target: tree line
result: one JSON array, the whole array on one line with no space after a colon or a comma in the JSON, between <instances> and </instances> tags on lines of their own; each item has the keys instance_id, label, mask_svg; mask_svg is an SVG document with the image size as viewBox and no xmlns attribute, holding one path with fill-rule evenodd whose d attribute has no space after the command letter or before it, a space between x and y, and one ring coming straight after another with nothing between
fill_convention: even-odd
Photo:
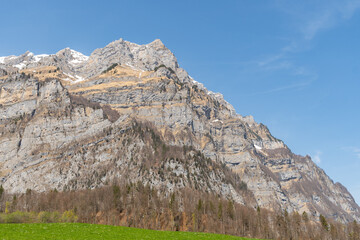
<instances>
[{"instance_id":1,"label":"tree line","mask_svg":"<svg viewBox=\"0 0 360 240\"><path fill-rule=\"evenodd\" d=\"M55 189L45 193L39 193L28 189L24 194L10 194L0 186L0 222L71 222L75 221L85 223L118 225L159 230L184 231L195 231L227 234L248 237L271 239L339 239L360 240L360 225L355 221L348 224L343 224L327 219L321 215L318 222L311 220L306 212L302 213L274 212L264 209L241 205L236 203L230 199L224 199L213 194L200 192L193 189L183 189L167 194L160 193L158 190L140 182L134 183L124 180L119 180L107 186L91 190L64 191L60 192Z\"/></svg>"}]
</instances>

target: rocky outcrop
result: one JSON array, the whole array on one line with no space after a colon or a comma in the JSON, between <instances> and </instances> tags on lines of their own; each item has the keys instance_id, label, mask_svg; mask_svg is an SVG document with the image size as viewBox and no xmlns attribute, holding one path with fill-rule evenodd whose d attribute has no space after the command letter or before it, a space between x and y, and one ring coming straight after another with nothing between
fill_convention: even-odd
<instances>
[{"instance_id":1,"label":"rocky outcrop","mask_svg":"<svg viewBox=\"0 0 360 240\"><path fill-rule=\"evenodd\" d=\"M0 78L1 129L0 142L0 178L5 188L15 192L24 192L28 188L43 191L55 188L60 189L92 188L106 184L116 177L127 175L133 180L155 185L169 192L177 188L191 187L213 192L241 203L273 209L286 209L290 211L305 211L315 216L321 214L343 221L360 220L360 210L349 192L341 185L332 181L310 158L293 154L283 142L273 137L267 127L254 121L251 116L244 117L237 114L232 106L219 94L209 91L201 84L193 80L178 64L174 55L158 40L146 45L138 45L120 39L100 49L96 49L89 57L70 49L64 49L53 55L34 55L28 52L18 57L13 56L0 58L0 68L3 72ZM135 130L134 121L145 127L145 130ZM146 133L153 137L145 138Z\"/></svg>"}]
</instances>

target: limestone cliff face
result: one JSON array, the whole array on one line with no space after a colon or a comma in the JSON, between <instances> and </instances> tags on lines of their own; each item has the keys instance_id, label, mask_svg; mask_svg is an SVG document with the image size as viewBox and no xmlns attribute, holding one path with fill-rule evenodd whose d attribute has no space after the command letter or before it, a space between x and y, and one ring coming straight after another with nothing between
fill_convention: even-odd
<instances>
[{"instance_id":1,"label":"limestone cliff face","mask_svg":"<svg viewBox=\"0 0 360 240\"><path fill-rule=\"evenodd\" d=\"M305 211L315 216L321 214L343 221L360 220L360 210L349 192L341 185L332 181L310 158L293 154L282 141L273 137L265 125L256 123L251 116L245 117L237 114L232 106L223 99L222 95L208 91L203 85L193 80L178 64L174 55L158 40L146 45L138 45L120 39L100 49L96 49L89 57L70 49L64 49L53 55L35 55L28 52L18 57L14 56L0 58L0 179L5 188L14 192L24 192L28 188L43 191L55 188L66 189L92 188L106 184L116 177L127 177L163 188L166 193L177 188L189 187L216 193L248 205L299 212ZM154 137L146 139L146 133ZM139 123L140 128L134 125L135 121ZM244 190L244 181L249 191Z\"/></svg>"}]
</instances>

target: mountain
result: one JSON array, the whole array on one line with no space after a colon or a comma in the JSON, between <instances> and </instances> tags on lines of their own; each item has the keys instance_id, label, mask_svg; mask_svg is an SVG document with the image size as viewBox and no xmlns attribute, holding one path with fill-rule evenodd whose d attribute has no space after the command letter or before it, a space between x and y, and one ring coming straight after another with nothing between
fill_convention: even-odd
<instances>
[{"instance_id":1,"label":"mountain","mask_svg":"<svg viewBox=\"0 0 360 240\"><path fill-rule=\"evenodd\" d=\"M159 39L145 45L140 45L120 39L94 51L89 57L67 47L53 55L35 55L29 51L20 56L0 57L0 183L9 192L25 192L28 188L37 191L91 189L106 185L117 178L125 178L134 182L138 181L157 187L167 194L176 189L189 188L213 193L249 206L267 208L271 210L285 209L289 212L296 211L317 217L321 214L343 222L360 221L360 209L349 192L339 183L335 183L309 157L296 155L280 140L273 137L265 125L255 122L252 116L242 116L236 113L233 107L220 94L209 91L201 84L192 79L184 69L180 68L175 56Z\"/></svg>"}]
</instances>

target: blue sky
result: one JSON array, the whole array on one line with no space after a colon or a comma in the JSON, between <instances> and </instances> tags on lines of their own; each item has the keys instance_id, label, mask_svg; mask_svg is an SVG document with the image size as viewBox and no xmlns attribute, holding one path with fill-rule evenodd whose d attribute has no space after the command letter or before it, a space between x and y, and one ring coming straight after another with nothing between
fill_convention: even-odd
<instances>
[{"instance_id":1,"label":"blue sky","mask_svg":"<svg viewBox=\"0 0 360 240\"><path fill-rule=\"evenodd\" d=\"M226 99L233 105L238 113L244 115L253 115L256 121L266 124L274 136L283 140L297 154L312 156L313 160L335 181L339 181L348 188L360 204L360 113L359 109L360 97L360 0L327 1L284 1L280 0L268 1L239 0L235 1L101 1L28 1L4 0L1 5L0 14L0 56L23 54L28 49L36 54L47 53L54 53L63 48L68 47L88 55L94 50L120 38L141 44L148 43L159 37L176 55L180 64L196 80L203 83L210 90L222 93Z\"/></svg>"}]
</instances>

